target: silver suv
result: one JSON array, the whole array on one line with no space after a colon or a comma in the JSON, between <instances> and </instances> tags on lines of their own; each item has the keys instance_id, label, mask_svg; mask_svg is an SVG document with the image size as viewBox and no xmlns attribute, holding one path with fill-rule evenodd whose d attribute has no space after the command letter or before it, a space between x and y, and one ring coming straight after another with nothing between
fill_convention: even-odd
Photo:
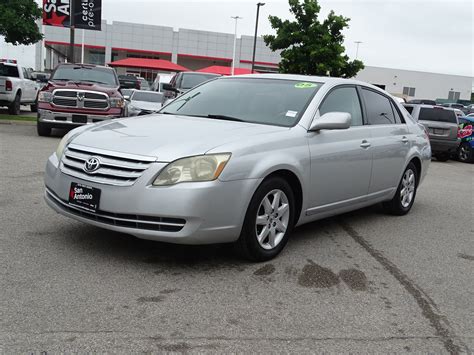
<instances>
[{"instance_id":1,"label":"silver suv","mask_svg":"<svg viewBox=\"0 0 474 355\"><path fill-rule=\"evenodd\" d=\"M447 161L452 154L456 153L458 147L460 142L458 139L458 119L454 109L437 106L427 105L405 104L404 106L414 119L426 127L428 131L430 139L431 147L434 156L440 161Z\"/></svg>"}]
</instances>

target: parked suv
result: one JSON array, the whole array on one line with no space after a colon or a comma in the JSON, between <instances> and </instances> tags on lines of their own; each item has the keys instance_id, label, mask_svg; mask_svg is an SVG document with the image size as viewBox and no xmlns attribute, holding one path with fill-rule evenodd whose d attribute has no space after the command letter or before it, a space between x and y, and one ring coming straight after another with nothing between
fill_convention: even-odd
<instances>
[{"instance_id":1,"label":"parked suv","mask_svg":"<svg viewBox=\"0 0 474 355\"><path fill-rule=\"evenodd\" d=\"M115 118L122 117L124 108L124 100L119 88L119 81L113 68L101 66L78 64L59 64L53 73L49 82L40 92L38 96L38 120L37 127L38 135L43 136L50 135L52 128L69 128Z\"/></svg>"},{"instance_id":2,"label":"parked suv","mask_svg":"<svg viewBox=\"0 0 474 355\"><path fill-rule=\"evenodd\" d=\"M219 77L221 75L208 73L186 72L181 72L176 74L171 80L169 84L163 84L165 102L171 100L206 81Z\"/></svg>"},{"instance_id":3,"label":"parked suv","mask_svg":"<svg viewBox=\"0 0 474 355\"><path fill-rule=\"evenodd\" d=\"M461 141L458 151L457 156L460 161L468 163L474 162L474 133L473 129L474 123L474 117L464 116L466 117L459 117L459 127L458 136Z\"/></svg>"},{"instance_id":4,"label":"parked suv","mask_svg":"<svg viewBox=\"0 0 474 355\"><path fill-rule=\"evenodd\" d=\"M454 110L450 108L446 108L438 106L426 105L404 104L405 107L412 117L427 128L429 134L433 156L434 156L440 161L447 161L451 155L457 151L460 142L458 139L458 118Z\"/></svg>"}]
</instances>

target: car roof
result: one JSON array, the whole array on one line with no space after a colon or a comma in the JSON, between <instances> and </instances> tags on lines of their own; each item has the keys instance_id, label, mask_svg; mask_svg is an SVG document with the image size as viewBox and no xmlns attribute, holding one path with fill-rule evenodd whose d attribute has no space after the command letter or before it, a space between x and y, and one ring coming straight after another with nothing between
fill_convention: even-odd
<instances>
[{"instance_id":1,"label":"car roof","mask_svg":"<svg viewBox=\"0 0 474 355\"><path fill-rule=\"evenodd\" d=\"M58 66L68 66L81 67L94 68L98 68L109 69L113 70L114 68L107 66L90 64L74 63L59 63Z\"/></svg>"},{"instance_id":2,"label":"car roof","mask_svg":"<svg viewBox=\"0 0 474 355\"><path fill-rule=\"evenodd\" d=\"M436 105L421 104L411 103L406 103L408 104L403 104L403 106L414 107L429 108L433 108L446 110L450 111L454 111L457 110L449 107L445 107Z\"/></svg>"}]
</instances>

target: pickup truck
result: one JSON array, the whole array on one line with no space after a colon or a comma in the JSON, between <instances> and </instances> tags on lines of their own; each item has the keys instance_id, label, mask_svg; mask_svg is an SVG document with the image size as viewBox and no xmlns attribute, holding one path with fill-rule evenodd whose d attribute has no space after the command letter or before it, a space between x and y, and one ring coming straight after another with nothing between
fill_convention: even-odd
<instances>
[{"instance_id":1,"label":"pickup truck","mask_svg":"<svg viewBox=\"0 0 474 355\"><path fill-rule=\"evenodd\" d=\"M30 105L32 113L37 111L37 102L38 88L35 80L31 78L29 70L17 64L15 60L0 59L0 106L7 106L8 110L11 115L18 115L20 112L20 105Z\"/></svg>"},{"instance_id":2,"label":"pickup truck","mask_svg":"<svg viewBox=\"0 0 474 355\"><path fill-rule=\"evenodd\" d=\"M39 136L49 136L53 128L70 128L116 118L123 117L125 102L120 90L120 84L115 70L109 67L84 64L62 64L57 66L48 82L41 90L38 97L37 131Z\"/></svg>"}]
</instances>

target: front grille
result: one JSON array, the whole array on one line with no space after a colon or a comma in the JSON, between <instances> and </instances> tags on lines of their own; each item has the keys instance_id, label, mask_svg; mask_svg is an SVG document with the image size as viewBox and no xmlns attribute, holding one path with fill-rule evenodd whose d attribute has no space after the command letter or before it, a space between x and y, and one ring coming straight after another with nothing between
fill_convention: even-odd
<instances>
[{"instance_id":1,"label":"front grille","mask_svg":"<svg viewBox=\"0 0 474 355\"><path fill-rule=\"evenodd\" d=\"M135 182L143 173L156 159L151 157L141 157L129 156L125 157L111 153L104 153L99 151L86 149L86 148L71 145L66 148L62 157L60 167L61 171L68 175L80 178L81 179L104 184L123 186L129 186L134 184ZM84 170L85 163L92 156L98 158L100 162L100 168L92 173L86 173Z\"/></svg>"},{"instance_id":2,"label":"front grille","mask_svg":"<svg viewBox=\"0 0 474 355\"><path fill-rule=\"evenodd\" d=\"M109 108L109 104L108 97L105 93L85 91L86 90L55 90L53 93L53 101L52 101L55 106L67 107L80 108L87 108L101 110L105 110Z\"/></svg>"},{"instance_id":3,"label":"front grille","mask_svg":"<svg viewBox=\"0 0 474 355\"><path fill-rule=\"evenodd\" d=\"M152 216L129 214L122 214L109 212L98 210L95 213L80 209L81 208L70 205L65 201L61 199L47 188L46 190L48 197L58 206L70 213L87 219L103 223L120 227L167 232L178 232L183 229L186 222L186 220L179 218L175 218Z\"/></svg>"}]
</instances>

